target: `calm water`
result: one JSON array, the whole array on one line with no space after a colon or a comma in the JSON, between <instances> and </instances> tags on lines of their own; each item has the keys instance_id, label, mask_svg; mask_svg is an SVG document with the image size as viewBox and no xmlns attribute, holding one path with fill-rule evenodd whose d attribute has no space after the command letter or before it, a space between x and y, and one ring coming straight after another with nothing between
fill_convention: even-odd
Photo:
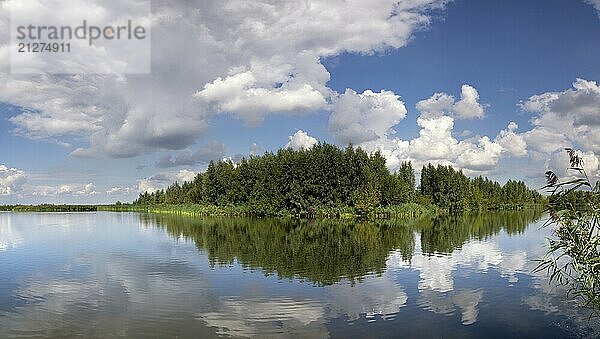
<instances>
[{"instance_id":1,"label":"calm water","mask_svg":"<svg viewBox=\"0 0 600 339\"><path fill-rule=\"evenodd\" d=\"M146 337L284 336L307 337L432 337L512 338L599 337L600 326L566 297L563 289L550 287L543 273L532 273L536 260L545 252L543 244L550 229L540 229L539 215L531 213L494 213L435 221L370 223L314 222L295 223L275 220L227 219L191 219L131 213L50 214L37 213L25 214L0 213L0 338L25 336Z\"/></svg>"}]
</instances>

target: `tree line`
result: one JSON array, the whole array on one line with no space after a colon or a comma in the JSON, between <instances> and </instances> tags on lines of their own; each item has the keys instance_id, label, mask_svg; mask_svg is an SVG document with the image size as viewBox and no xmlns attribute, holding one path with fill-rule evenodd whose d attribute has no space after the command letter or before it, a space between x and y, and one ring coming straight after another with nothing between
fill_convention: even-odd
<instances>
[{"instance_id":1,"label":"tree line","mask_svg":"<svg viewBox=\"0 0 600 339\"><path fill-rule=\"evenodd\" d=\"M517 209L527 206L545 204L545 198L538 192L528 188L523 181L508 180L506 184L502 185L495 181L480 176L470 179L460 170L456 170L450 166L439 165L435 167L430 164L422 167L420 193L437 206L446 210L492 210Z\"/></svg>"},{"instance_id":2,"label":"tree line","mask_svg":"<svg viewBox=\"0 0 600 339\"><path fill-rule=\"evenodd\" d=\"M470 179L460 171L447 166L423 166L421 182L417 190L412 162L403 162L397 171L390 173L386 166L385 158L378 152L371 154L351 145L343 149L327 143L320 143L307 150L280 149L276 153L268 152L263 155L246 157L236 164L228 160L211 162L205 172L197 174L193 181L174 184L165 189L142 193L133 203L137 205L161 205L200 204L224 207L244 205L257 215L275 215L284 210L294 214L312 214L316 208L352 207L359 214L365 214L379 207L395 206L415 202L425 205L432 204L447 210L472 210L507 209L530 204L541 203L543 199L540 194L527 188L523 182L511 180L503 186L486 178Z\"/></svg>"}]
</instances>

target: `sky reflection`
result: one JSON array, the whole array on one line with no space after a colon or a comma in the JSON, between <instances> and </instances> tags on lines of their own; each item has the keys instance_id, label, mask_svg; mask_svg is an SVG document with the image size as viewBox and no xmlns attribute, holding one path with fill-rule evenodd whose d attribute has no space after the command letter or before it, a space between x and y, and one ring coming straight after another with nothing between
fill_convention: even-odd
<instances>
[{"instance_id":1,"label":"sky reflection","mask_svg":"<svg viewBox=\"0 0 600 339\"><path fill-rule=\"evenodd\" d=\"M250 337L263 335L317 337L357 335L393 335L397 328L403 328L407 337L426 327L426 337L443 335L466 337L484 335L483 329L492 327L499 336L525 337L534 330L540 335L559 337L595 335L598 327L565 296L564 290L551 287L543 273L532 273L536 258L545 252L541 245L547 232L538 223L517 231L489 226L494 230L467 236L462 243L456 235L423 237L423 232L432 232L431 225L416 223L401 225L337 224L286 225L275 223L265 225L224 221L213 222L132 214L97 213L93 214L0 214L0 232L3 246L0 255L0 337L29 336L111 336L186 335ZM313 249L319 243L320 227L336 227L335 240L348 247L336 257L323 257L318 265L307 265L313 254L294 252L294 256L278 259L274 254L290 255L284 248ZM451 237L454 248L447 252L430 252L430 248L449 248L442 242ZM271 235L267 244L256 240L264 237L263 230ZM448 229L470 229L465 225Z\"/></svg>"}]
</instances>

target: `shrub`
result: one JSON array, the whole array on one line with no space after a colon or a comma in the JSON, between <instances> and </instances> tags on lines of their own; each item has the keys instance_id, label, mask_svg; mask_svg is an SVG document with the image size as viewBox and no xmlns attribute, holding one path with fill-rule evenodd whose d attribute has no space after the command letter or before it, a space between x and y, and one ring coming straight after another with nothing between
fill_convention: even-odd
<instances>
[{"instance_id":1,"label":"shrub","mask_svg":"<svg viewBox=\"0 0 600 339\"><path fill-rule=\"evenodd\" d=\"M547 185L543 188L550 190L551 195L547 210L549 218L545 225L555 225L554 237L549 240L549 250L538 266L536 270L546 270L550 276L550 280L569 286L569 291L581 299L586 307L590 307L596 315L600 309L600 235L598 222L600 214L600 185L598 181L593 185L583 166L583 160L577 152L567 147L566 151L570 158L570 166L569 171L574 172L575 177L562 182L555 173L551 171L546 172Z\"/></svg>"}]
</instances>

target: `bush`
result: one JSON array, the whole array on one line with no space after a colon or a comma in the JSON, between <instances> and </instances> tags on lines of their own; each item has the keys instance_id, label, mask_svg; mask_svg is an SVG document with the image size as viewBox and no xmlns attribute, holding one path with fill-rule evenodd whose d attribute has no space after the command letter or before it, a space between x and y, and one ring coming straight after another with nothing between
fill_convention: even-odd
<instances>
[{"instance_id":1,"label":"bush","mask_svg":"<svg viewBox=\"0 0 600 339\"><path fill-rule=\"evenodd\" d=\"M585 306L591 307L596 315L600 309L600 235L598 222L600 214L600 185L598 181L593 185L583 167L583 160L577 152L571 149L566 149L570 158L570 170L576 174L575 180L562 181L551 171L546 172L547 185L543 188L550 189L551 195L547 210L550 216L545 226L554 225L554 238L550 239L549 249L545 257L541 259L537 270L546 270L550 276L550 280L569 286L570 292L581 298Z\"/></svg>"}]
</instances>

